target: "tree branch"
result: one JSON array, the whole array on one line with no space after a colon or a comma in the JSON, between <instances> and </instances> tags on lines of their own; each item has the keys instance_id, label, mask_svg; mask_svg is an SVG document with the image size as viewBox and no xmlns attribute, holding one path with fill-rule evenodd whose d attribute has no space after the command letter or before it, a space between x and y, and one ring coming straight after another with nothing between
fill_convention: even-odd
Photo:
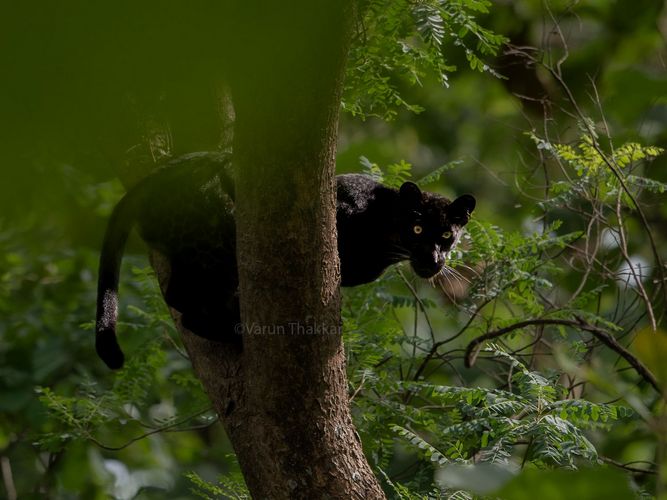
<instances>
[{"instance_id":1,"label":"tree branch","mask_svg":"<svg viewBox=\"0 0 667 500\"><path fill-rule=\"evenodd\" d=\"M512 332L529 326L542 325L559 325L573 328L589 332L601 342L609 348L617 353L631 365L636 372L660 394L662 394L662 390L654 374L636 357L620 344L617 341L610 333L594 325L588 323L579 318L576 320L571 320L551 318L537 318L518 322L510 326L489 332L476 338L467 345L465 355L465 366L469 368L474 365L479 351L478 347L485 342L502 336Z\"/></svg>"}]
</instances>

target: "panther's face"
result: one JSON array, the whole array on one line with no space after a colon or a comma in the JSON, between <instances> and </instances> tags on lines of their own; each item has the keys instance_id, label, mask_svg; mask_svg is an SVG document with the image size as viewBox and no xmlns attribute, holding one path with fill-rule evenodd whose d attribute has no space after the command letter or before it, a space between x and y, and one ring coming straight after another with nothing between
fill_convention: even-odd
<instances>
[{"instance_id":1,"label":"panther's face","mask_svg":"<svg viewBox=\"0 0 667 500\"><path fill-rule=\"evenodd\" d=\"M422 192L417 185L411 182L405 182L399 190L403 214L401 219L400 238L400 246L407 255L416 274L423 278L432 278L443 270L447 257L460 239L463 229L475 207L476 201L472 195L463 195L451 202L446 198L435 194Z\"/></svg>"}]
</instances>

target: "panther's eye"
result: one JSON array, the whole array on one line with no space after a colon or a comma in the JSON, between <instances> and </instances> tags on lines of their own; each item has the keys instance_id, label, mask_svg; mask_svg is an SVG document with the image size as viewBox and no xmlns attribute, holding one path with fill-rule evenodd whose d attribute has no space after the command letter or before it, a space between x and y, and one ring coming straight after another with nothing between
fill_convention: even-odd
<instances>
[{"instance_id":1,"label":"panther's eye","mask_svg":"<svg viewBox=\"0 0 667 500\"><path fill-rule=\"evenodd\" d=\"M422 233L423 229L420 225L415 225L413 228L414 233L418 235Z\"/></svg>"},{"instance_id":2,"label":"panther's eye","mask_svg":"<svg viewBox=\"0 0 667 500\"><path fill-rule=\"evenodd\" d=\"M452 234L452 232L450 231L446 231L442 234L442 238L444 239L448 239L451 238Z\"/></svg>"}]
</instances>

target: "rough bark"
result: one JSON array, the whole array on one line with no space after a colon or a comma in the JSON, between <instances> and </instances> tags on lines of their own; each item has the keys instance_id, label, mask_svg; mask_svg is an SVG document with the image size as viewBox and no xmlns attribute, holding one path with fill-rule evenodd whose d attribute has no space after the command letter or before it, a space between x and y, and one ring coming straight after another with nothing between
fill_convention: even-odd
<instances>
[{"instance_id":1,"label":"rough bark","mask_svg":"<svg viewBox=\"0 0 667 500\"><path fill-rule=\"evenodd\" d=\"M172 311L195 369L213 403L233 445L248 486L254 498L385 498L367 462L351 419L340 326L339 267L336 246L334 161L338 115L344 62L353 21L353 0L296 2L254 10L240 5L229 20L230 32L240 48L228 66L235 110L234 159L236 172L237 248L244 350L198 338L181 327L177 312ZM168 263L155 253L152 260L162 282L168 278Z\"/></svg>"},{"instance_id":2,"label":"rough bark","mask_svg":"<svg viewBox=\"0 0 667 500\"><path fill-rule=\"evenodd\" d=\"M236 115L234 144L237 190L237 240L242 320L245 328L242 367L245 384L242 402L227 403L227 427L252 494L259 498L382 498L381 490L364 457L350 415L344 353L340 333L339 272L335 226L335 154L338 113L345 57L353 21L352 2L319 1L282 4L279 9L251 13L272 46L245 39L242 59L235 61L230 74ZM249 11L242 11L239 19L246 20Z\"/></svg>"}]
</instances>

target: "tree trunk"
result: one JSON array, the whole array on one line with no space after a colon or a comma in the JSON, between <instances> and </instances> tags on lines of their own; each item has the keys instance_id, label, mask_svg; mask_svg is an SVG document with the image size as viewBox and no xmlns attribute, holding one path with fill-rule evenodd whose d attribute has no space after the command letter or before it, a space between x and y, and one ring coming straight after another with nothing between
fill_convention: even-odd
<instances>
[{"instance_id":1,"label":"tree trunk","mask_svg":"<svg viewBox=\"0 0 667 500\"><path fill-rule=\"evenodd\" d=\"M234 145L237 238L243 341L242 353L230 345L209 342L184 331L175 315L196 372L212 400L233 445L248 487L255 498L385 498L363 454L360 441L352 424L340 324L339 270L335 225L335 153L337 124L345 58L353 22L353 0L338 1L290 2L255 10L240 5L228 20L230 39L240 47L228 68L235 112ZM166 263L154 254L154 264L163 280L168 273Z\"/></svg>"}]
</instances>

